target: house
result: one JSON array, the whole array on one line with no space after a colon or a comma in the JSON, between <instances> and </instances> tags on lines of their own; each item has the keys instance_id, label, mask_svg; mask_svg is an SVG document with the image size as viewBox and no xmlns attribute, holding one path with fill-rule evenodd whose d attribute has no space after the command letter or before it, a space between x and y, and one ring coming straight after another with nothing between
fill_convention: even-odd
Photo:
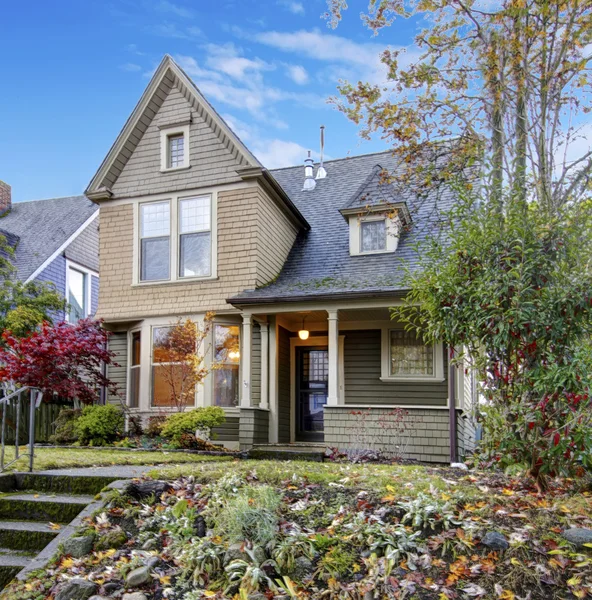
<instances>
[{"instance_id":1,"label":"house","mask_svg":"<svg viewBox=\"0 0 592 600\"><path fill-rule=\"evenodd\" d=\"M99 230L99 208L84 196L78 196L12 203L10 186L0 180L0 233L15 250L13 261L16 278L22 282L46 282L54 285L57 290L68 302L68 308L55 316L56 320L67 320L71 322L94 315L98 306L99 283Z\"/></svg>"},{"instance_id":2,"label":"house","mask_svg":"<svg viewBox=\"0 0 592 600\"><path fill-rule=\"evenodd\" d=\"M111 341L119 366L109 368L109 376L120 384L130 410L145 417L170 412L167 384L154 357L178 317L201 321L207 311L215 311L215 323L206 359L218 366L195 391L195 406L219 405L227 412L227 424L217 432L224 445L247 448L263 444L305 444L355 448L378 439L390 450L401 443L399 406L408 411L402 416L408 437L407 456L442 463L468 451L473 431L461 411L474 392L472 382L462 369L450 368L443 344L426 345L391 319L389 308L401 301L403 268L416 264L415 242L434 231L432 202L418 202L408 190L398 191L383 182L382 171L397 168L389 152L326 162L327 178L314 180L314 164L267 171L224 121L179 66L166 55L85 193L100 206L100 262L101 284L98 314L113 333ZM451 193L443 201L453 202Z\"/></svg>"}]
</instances>

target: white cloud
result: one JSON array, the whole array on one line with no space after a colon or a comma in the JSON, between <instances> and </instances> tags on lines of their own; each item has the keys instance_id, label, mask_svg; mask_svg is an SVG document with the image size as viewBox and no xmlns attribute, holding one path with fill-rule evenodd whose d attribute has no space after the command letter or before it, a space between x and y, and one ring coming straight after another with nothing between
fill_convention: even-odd
<instances>
[{"instance_id":1,"label":"white cloud","mask_svg":"<svg viewBox=\"0 0 592 600\"><path fill-rule=\"evenodd\" d=\"M191 18L195 15L193 11L183 6L170 2L167 0L162 0L153 7L158 11L165 13L170 13L182 18Z\"/></svg>"},{"instance_id":2,"label":"white cloud","mask_svg":"<svg viewBox=\"0 0 592 600\"><path fill-rule=\"evenodd\" d=\"M127 72L138 72L143 68L139 65L134 63L126 63L119 66L120 69Z\"/></svg>"},{"instance_id":3,"label":"white cloud","mask_svg":"<svg viewBox=\"0 0 592 600\"><path fill-rule=\"evenodd\" d=\"M262 140L256 140L250 145L250 149L265 167L269 169L302 164L307 155L307 149L295 142L280 140L282 139L266 139ZM304 169L303 171L303 180L304 178Z\"/></svg>"},{"instance_id":4,"label":"white cloud","mask_svg":"<svg viewBox=\"0 0 592 600\"><path fill-rule=\"evenodd\" d=\"M304 85L309 81L309 77L307 72L305 68L299 65L287 65L286 70L287 75L296 83L300 85Z\"/></svg>"},{"instance_id":5,"label":"white cloud","mask_svg":"<svg viewBox=\"0 0 592 600\"><path fill-rule=\"evenodd\" d=\"M173 23L166 22L149 28L148 31L153 34L163 37L174 39L184 39L188 40L202 37L203 33L198 27L194 27L180 28Z\"/></svg>"},{"instance_id":6,"label":"white cloud","mask_svg":"<svg viewBox=\"0 0 592 600\"><path fill-rule=\"evenodd\" d=\"M290 0L279 0L278 4L285 7L288 11L294 14L300 15L304 15L305 11L304 6L301 2Z\"/></svg>"},{"instance_id":7,"label":"white cloud","mask_svg":"<svg viewBox=\"0 0 592 600\"><path fill-rule=\"evenodd\" d=\"M222 45L208 44L206 47L207 54L206 61L207 66L219 72L224 73L237 80L242 80L258 75L263 71L274 70L274 66L258 58L252 59L246 58L242 56L237 48L232 43Z\"/></svg>"}]
</instances>

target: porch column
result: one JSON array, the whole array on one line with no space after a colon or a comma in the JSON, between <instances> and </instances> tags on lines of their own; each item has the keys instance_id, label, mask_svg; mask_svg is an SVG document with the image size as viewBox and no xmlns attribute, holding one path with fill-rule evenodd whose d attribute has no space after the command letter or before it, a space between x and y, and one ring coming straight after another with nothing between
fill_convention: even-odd
<instances>
[{"instance_id":1,"label":"porch column","mask_svg":"<svg viewBox=\"0 0 592 600\"><path fill-rule=\"evenodd\" d=\"M269 326L267 322L260 322L261 342L261 377L260 392L261 396L260 401L260 408L265 409L269 409L269 371L268 367L269 363Z\"/></svg>"},{"instance_id":2,"label":"porch column","mask_svg":"<svg viewBox=\"0 0 592 600\"><path fill-rule=\"evenodd\" d=\"M242 383L240 395L240 406L249 408L251 405L251 365L252 343L252 315L243 314L241 354L242 378Z\"/></svg>"},{"instance_id":3,"label":"porch column","mask_svg":"<svg viewBox=\"0 0 592 600\"><path fill-rule=\"evenodd\" d=\"M339 404L339 339L338 316L338 310L328 310L328 364L328 395L327 404L335 406Z\"/></svg>"}]
</instances>

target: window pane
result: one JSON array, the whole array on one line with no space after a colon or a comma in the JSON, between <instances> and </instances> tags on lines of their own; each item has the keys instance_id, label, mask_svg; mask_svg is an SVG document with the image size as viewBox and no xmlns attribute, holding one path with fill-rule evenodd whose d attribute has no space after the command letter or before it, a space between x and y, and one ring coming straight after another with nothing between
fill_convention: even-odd
<instances>
[{"instance_id":1,"label":"window pane","mask_svg":"<svg viewBox=\"0 0 592 600\"><path fill-rule=\"evenodd\" d=\"M195 402L195 386L189 389L185 389L186 382L183 381L183 370L189 368L185 365L181 364L175 365L153 365L152 370L152 405L157 407L182 405L187 406L194 406Z\"/></svg>"},{"instance_id":2,"label":"window pane","mask_svg":"<svg viewBox=\"0 0 592 600\"><path fill-rule=\"evenodd\" d=\"M153 238L143 239L141 243L141 280L146 281L165 280L169 279L170 264L169 247L169 237L163 237L161 238Z\"/></svg>"},{"instance_id":3,"label":"window pane","mask_svg":"<svg viewBox=\"0 0 592 600\"><path fill-rule=\"evenodd\" d=\"M139 331L132 334L132 350L131 355L132 353L131 362L132 366L140 365L141 335Z\"/></svg>"},{"instance_id":4,"label":"window pane","mask_svg":"<svg viewBox=\"0 0 592 600\"><path fill-rule=\"evenodd\" d=\"M180 266L179 277L187 277L210 276L210 232L206 233L192 234L185 234L180 237Z\"/></svg>"},{"instance_id":5,"label":"window pane","mask_svg":"<svg viewBox=\"0 0 592 600\"><path fill-rule=\"evenodd\" d=\"M234 363L239 364L240 356L239 326L215 325L215 361L218 363Z\"/></svg>"},{"instance_id":6,"label":"window pane","mask_svg":"<svg viewBox=\"0 0 592 600\"><path fill-rule=\"evenodd\" d=\"M186 335L186 330L181 327L171 326L165 327L157 327L153 329L153 346L152 363L185 362L189 360L196 350L195 345L195 339Z\"/></svg>"},{"instance_id":7,"label":"window pane","mask_svg":"<svg viewBox=\"0 0 592 600\"><path fill-rule=\"evenodd\" d=\"M169 155L168 167L172 168L184 165L184 138L183 134L168 136L168 157Z\"/></svg>"},{"instance_id":8,"label":"window pane","mask_svg":"<svg viewBox=\"0 0 592 600\"><path fill-rule=\"evenodd\" d=\"M184 199L179 202L179 211L180 233L185 233L210 230L210 196L196 198Z\"/></svg>"},{"instance_id":9,"label":"window pane","mask_svg":"<svg viewBox=\"0 0 592 600\"><path fill-rule=\"evenodd\" d=\"M232 407L238 405L239 369L239 365L229 365L213 371L214 375L214 393L215 405L223 407Z\"/></svg>"},{"instance_id":10,"label":"window pane","mask_svg":"<svg viewBox=\"0 0 592 600\"><path fill-rule=\"evenodd\" d=\"M87 275L71 267L68 274L69 286L68 292L69 314L68 318L69 322L75 322L86 317L86 306L87 302L86 293L86 279Z\"/></svg>"},{"instance_id":11,"label":"window pane","mask_svg":"<svg viewBox=\"0 0 592 600\"><path fill-rule=\"evenodd\" d=\"M170 235L170 205L168 201L164 202L145 204L140 205L140 217L141 223L140 234L141 238L150 237L162 237Z\"/></svg>"},{"instance_id":12,"label":"window pane","mask_svg":"<svg viewBox=\"0 0 592 600\"><path fill-rule=\"evenodd\" d=\"M362 221L360 225L361 231L361 252L366 252L377 251L386 249L386 220L380 220L378 221Z\"/></svg>"},{"instance_id":13,"label":"window pane","mask_svg":"<svg viewBox=\"0 0 592 600\"><path fill-rule=\"evenodd\" d=\"M135 367L130 369L130 391L129 406L136 409L139 405L139 393L140 371L140 367Z\"/></svg>"},{"instance_id":14,"label":"window pane","mask_svg":"<svg viewBox=\"0 0 592 600\"><path fill-rule=\"evenodd\" d=\"M217 368L213 371L214 387L214 405L228 407L237 406L239 401L239 377L240 349L239 326L215 325L214 330L214 358Z\"/></svg>"},{"instance_id":15,"label":"window pane","mask_svg":"<svg viewBox=\"0 0 592 600\"><path fill-rule=\"evenodd\" d=\"M433 355L433 346L424 344L413 332L399 331L390 331L390 371L391 375L434 375Z\"/></svg>"}]
</instances>

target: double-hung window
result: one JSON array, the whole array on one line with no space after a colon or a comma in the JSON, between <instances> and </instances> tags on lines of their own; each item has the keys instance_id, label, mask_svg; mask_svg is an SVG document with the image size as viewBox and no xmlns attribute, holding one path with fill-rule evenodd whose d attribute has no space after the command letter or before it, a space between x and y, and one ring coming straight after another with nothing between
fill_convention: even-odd
<instances>
[{"instance_id":1,"label":"double-hung window","mask_svg":"<svg viewBox=\"0 0 592 600\"><path fill-rule=\"evenodd\" d=\"M240 342L239 333L240 327L236 325L229 325L215 324L214 329L214 362L216 367L212 372L214 380L214 404L223 407L234 407L238 405L239 397Z\"/></svg>"},{"instance_id":2,"label":"double-hung window","mask_svg":"<svg viewBox=\"0 0 592 600\"><path fill-rule=\"evenodd\" d=\"M165 201L140 204L140 281L162 281L170 279L170 242L171 236L170 201Z\"/></svg>"},{"instance_id":3,"label":"double-hung window","mask_svg":"<svg viewBox=\"0 0 592 600\"><path fill-rule=\"evenodd\" d=\"M443 349L440 343L426 343L412 331L406 331L402 329L384 329L383 334L382 357L382 380L443 380Z\"/></svg>"},{"instance_id":4,"label":"double-hung window","mask_svg":"<svg viewBox=\"0 0 592 600\"><path fill-rule=\"evenodd\" d=\"M92 313L91 302L91 296L92 272L85 268L71 263L67 260L66 267L66 296L68 304L67 306L66 319L69 323L75 323L82 319L89 317Z\"/></svg>"},{"instance_id":5,"label":"double-hung window","mask_svg":"<svg viewBox=\"0 0 592 600\"><path fill-rule=\"evenodd\" d=\"M178 168L184 166L185 160L185 139L183 133L167 136L167 168L173 169L174 168Z\"/></svg>"},{"instance_id":6,"label":"double-hung window","mask_svg":"<svg viewBox=\"0 0 592 600\"><path fill-rule=\"evenodd\" d=\"M211 199L209 195L191 198L184 198L179 200L179 277L207 277L211 275Z\"/></svg>"},{"instance_id":7,"label":"double-hung window","mask_svg":"<svg viewBox=\"0 0 592 600\"><path fill-rule=\"evenodd\" d=\"M360 253L384 252L387 248L387 234L386 219L373 220L362 220L360 224Z\"/></svg>"},{"instance_id":8,"label":"double-hung window","mask_svg":"<svg viewBox=\"0 0 592 600\"><path fill-rule=\"evenodd\" d=\"M131 346L130 367L129 371L130 375L129 394L129 399L128 403L131 408L135 408L139 407L140 370L141 366L141 331L134 331L131 335Z\"/></svg>"}]
</instances>

